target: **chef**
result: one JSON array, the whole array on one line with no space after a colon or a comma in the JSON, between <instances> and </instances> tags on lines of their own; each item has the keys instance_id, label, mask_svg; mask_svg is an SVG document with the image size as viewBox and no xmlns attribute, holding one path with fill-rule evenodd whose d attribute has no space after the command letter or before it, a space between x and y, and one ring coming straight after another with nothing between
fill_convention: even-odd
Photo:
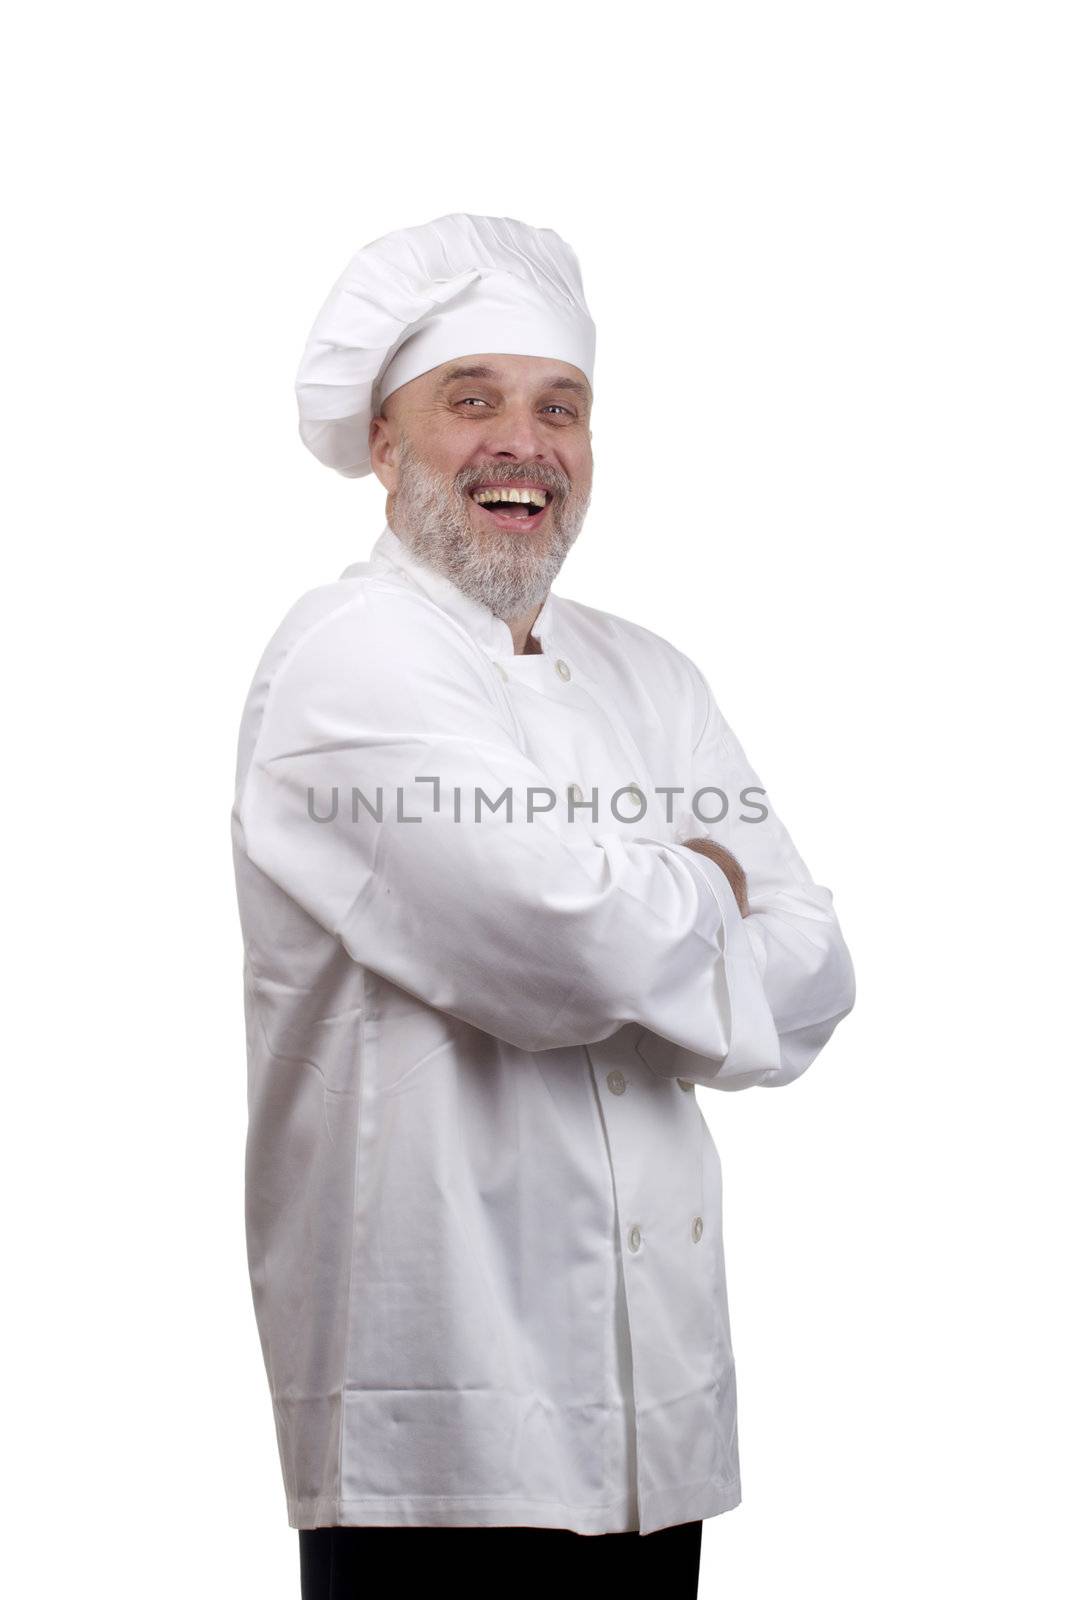
<instances>
[{"instance_id":1,"label":"chef","mask_svg":"<svg viewBox=\"0 0 1067 1600\"><path fill-rule=\"evenodd\" d=\"M271 1392L290 1527L298 1529L304 1597L356 1593L370 1556L384 1554L410 1582L419 1560L481 1592L500 1594L502 1559L547 1582L648 1574L668 1595L695 1595L701 1523L740 1502L735 1372L724 1270L719 1157L694 1090L786 1085L806 1070L854 1001L854 974L827 888L816 886L695 662L651 630L551 588L591 501L594 333L574 252L555 232L507 218L452 213L374 240L352 258L314 321L296 380L300 436L317 459L344 477L375 475L386 491L386 522L367 558L296 601L269 642L250 688L240 732L232 838L244 948L248 1065L247 1240L254 1305ZM674 537L664 522L648 547L655 561Z\"/></svg>"}]
</instances>

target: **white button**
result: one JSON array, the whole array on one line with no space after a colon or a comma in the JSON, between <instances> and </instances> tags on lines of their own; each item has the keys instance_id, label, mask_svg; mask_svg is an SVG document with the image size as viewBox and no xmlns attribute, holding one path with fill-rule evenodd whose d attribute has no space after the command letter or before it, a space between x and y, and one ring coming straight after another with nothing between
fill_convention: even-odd
<instances>
[{"instance_id":1,"label":"white button","mask_svg":"<svg viewBox=\"0 0 1067 1600\"><path fill-rule=\"evenodd\" d=\"M617 1095L621 1095L625 1092L627 1080L621 1071L614 1070L608 1074L606 1081L611 1092Z\"/></svg>"},{"instance_id":2,"label":"white button","mask_svg":"<svg viewBox=\"0 0 1067 1600\"><path fill-rule=\"evenodd\" d=\"M557 658L555 662L555 667L558 674L563 680L569 680L571 676L570 669L566 661L561 658Z\"/></svg>"},{"instance_id":3,"label":"white button","mask_svg":"<svg viewBox=\"0 0 1067 1600\"><path fill-rule=\"evenodd\" d=\"M641 1231L639 1226L635 1225L630 1228L628 1241L631 1251L635 1251L640 1247L641 1241Z\"/></svg>"},{"instance_id":4,"label":"white button","mask_svg":"<svg viewBox=\"0 0 1067 1600\"><path fill-rule=\"evenodd\" d=\"M568 787L573 800L576 804L580 802L584 799L582 788L576 783L571 783Z\"/></svg>"},{"instance_id":5,"label":"white button","mask_svg":"<svg viewBox=\"0 0 1067 1600\"><path fill-rule=\"evenodd\" d=\"M692 1228L692 1236L693 1242L698 1242L702 1236L703 1226L702 1217L698 1216L693 1219Z\"/></svg>"},{"instance_id":6,"label":"white button","mask_svg":"<svg viewBox=\"0 0 1067 1600\"><path fill-rule=\"evenodd\" d=\"M507 681L508 676L507 672L502 663L498 661L494 661L494 665L502 680Z\"/></svg>"},{"instance_id":7,"label":"white button","mask_svg":"<svg viewBox=\"0 0 1067 1600\"><path fill-rule=\"evenodd\" d=\"M694 1089L694 1083L683 1078L677 1078L676 1081L679 1087L684 1091L689 1091Z\"/></svg>"},{"instance_id":8,"label":"white button","mask_svg":"<svg viewBox=\"0 0 1067 1600\"><path fill-rule=\"evenodd\" d=\"M628 791L634 800L639 803L645 798L639 786L636 782L631 782L628 786Z\"/></svg>"}]
</instances>

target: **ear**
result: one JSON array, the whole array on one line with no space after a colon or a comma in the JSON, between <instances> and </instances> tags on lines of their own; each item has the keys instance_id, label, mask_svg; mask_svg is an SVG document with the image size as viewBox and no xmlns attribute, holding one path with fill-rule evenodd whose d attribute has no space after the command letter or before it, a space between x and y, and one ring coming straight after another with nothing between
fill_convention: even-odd
<instances>
[{"instance_id":1,"label":"ear","mask_svg":"<svg viewBox=\"0 0 1067 1600\"><path fill-rule=\"evenodd\" d=\"M390 419L380 413L371 419L368 436L369 451L372 468L379 480L390 493L397 488L397 474L395 464L396 445L394 439L394 426Z\"/></svg>"}]
</instances>

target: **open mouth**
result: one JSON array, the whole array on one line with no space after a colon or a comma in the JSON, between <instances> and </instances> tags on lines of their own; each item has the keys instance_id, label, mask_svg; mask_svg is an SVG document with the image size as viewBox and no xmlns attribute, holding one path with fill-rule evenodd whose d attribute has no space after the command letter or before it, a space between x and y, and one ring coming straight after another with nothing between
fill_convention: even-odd
<instances>
[{"instance_id":1,"label":"open mouth","mask_svg":"<svg viewBox=\"0 0 1067 1600\"><path fill-rule=\"evenodd\" d=\"M553 497L551 491L534 485L494 484L477 484L469 491L469 495L481 513L498 526L521 532L532 531L541 526Z\"/></svg>"}]
</instances>

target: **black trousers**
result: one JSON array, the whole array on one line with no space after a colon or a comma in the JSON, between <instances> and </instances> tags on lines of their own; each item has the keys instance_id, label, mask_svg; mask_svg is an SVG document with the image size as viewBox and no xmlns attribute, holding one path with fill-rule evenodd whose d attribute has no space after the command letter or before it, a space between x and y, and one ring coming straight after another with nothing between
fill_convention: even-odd
<instances>
[{"instance_id":1,"label":"black trousers","mask_svg":"<svg viewBox=\"0 0 1067 1600\"><path fill-rule=\"evenodd\" d=\"M377 1600L377 1596L436 1594L447 1586L467 1600L500 1600L517 1587L521 1593L543 1583L548 1600L588 1600L599 1582L613 1585L614 1600L629 1594L654 1595L657 1600L695 1600L698 1590L702 1522L698 1520L667 1527L643 1536L635 1531L584 1536L571 1529L516 1526L492 1527L329 1527L299 1531L301 1600Z\"/></svg>"}]
</instances>

